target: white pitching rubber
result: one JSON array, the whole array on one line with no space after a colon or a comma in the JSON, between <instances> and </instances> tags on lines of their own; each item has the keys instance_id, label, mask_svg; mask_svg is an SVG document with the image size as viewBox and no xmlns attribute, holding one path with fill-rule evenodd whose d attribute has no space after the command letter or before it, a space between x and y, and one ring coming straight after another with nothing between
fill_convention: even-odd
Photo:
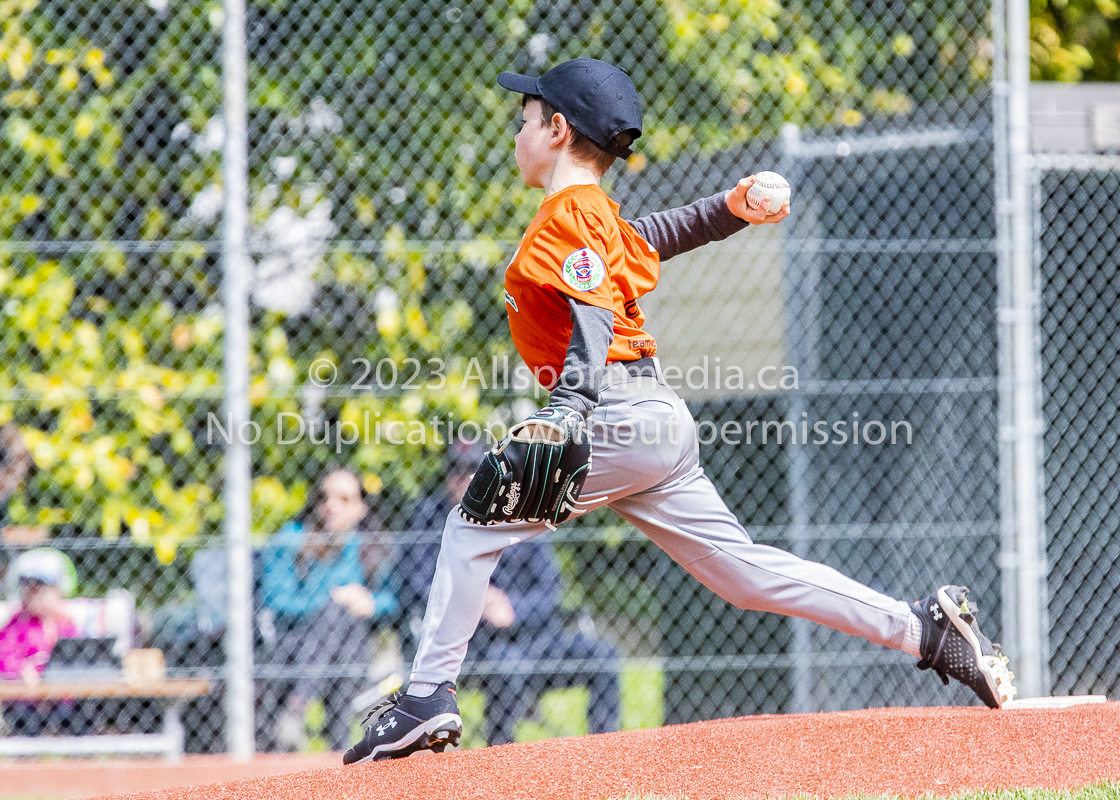
<instances>
[{"instance_id":1,"label":"white pitching rubber","mask_svg":"<svg viewBox=\"0 0 1120 800\"><path fill-rule=\"evenodd\" d=\"M1002 710L1054 709L1061 709L1081 705L1106 703L1108 698L1104 695L1080 695L1078 696L1055 696L1049 697L1027 698L1012 700L1002 706Z\"/></svg>"}]
</instances>

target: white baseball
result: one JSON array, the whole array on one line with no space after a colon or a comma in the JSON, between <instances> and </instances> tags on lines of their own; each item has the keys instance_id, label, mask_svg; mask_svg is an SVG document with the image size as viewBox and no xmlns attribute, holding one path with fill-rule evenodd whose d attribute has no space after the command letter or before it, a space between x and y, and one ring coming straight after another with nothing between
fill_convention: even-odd
<instances>
[{"instance_id":1,"label":"white baseball","mask_svg":"<svg viewBox=\"0 0 1120 800\"><path fill-rule=\"evenodd\" d=\"M746 201L753 208L762 207L769 214L774 214L779 212L783 205L791 197L791 188L785 178L774 172L765 171L757 173L755 182L747 192Z\"/></svg>"}]
</instances>

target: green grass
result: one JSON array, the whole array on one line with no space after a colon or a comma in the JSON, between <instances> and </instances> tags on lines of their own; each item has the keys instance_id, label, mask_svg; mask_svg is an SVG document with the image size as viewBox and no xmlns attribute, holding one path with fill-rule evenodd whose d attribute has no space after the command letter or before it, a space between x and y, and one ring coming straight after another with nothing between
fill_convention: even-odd
<instances>
[{"instance_id":1,"label":"green grass","mask_svg":"<svg viewBox=\"0 0 1120 800\"><path fill-rule=\"evenodd\" d=\"M539 700L534 718L521 720L515 727L515 740L519 742L537 741L559 737L584 735L588 734L587 713L589 694L586 688L571 688L546 691ZM648 729L659 727L664 723L663 676L661 670L655 667L624 666L620 678L620 725L623 730ZM465 727L460 748L471 749L485 746L485 702L483 694L478 690L460 689L457 698ZM321 700L315 699L308 703L305 713L305 722L309 736L303 752L324 752L329 749L325 728L326 712ZM362 727L356 721L351 737L355 742L362 737Z\"/></svg>"},{"instance_id":2,"label":"green grass","mask_svg":"<svg viewBox=\"0 0 1120 800\"><path fill-rule=\"evenodd\" d=\"M587 713L589 694L587 688L577 688L551 690L541 695L534 718L521 720L515 727L515 740L519 742L537 741L559 737L584 735L588 734ZM620 677L620 724L623 730L657 728L664 723L663 688L663 674L658 668L625 666ZM468 749L485 746L485 701L482 692L467 689L459 690L457 698L464 726L461 748Z\"/></svg>"}]
</instances>

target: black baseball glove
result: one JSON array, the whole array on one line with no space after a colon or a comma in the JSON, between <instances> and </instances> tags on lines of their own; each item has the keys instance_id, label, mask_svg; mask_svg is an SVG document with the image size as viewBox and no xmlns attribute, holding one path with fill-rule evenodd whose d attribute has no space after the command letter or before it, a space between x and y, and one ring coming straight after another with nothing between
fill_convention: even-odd
<instances>
[{"instance_id":1,"label":"black baseball glove","mask_svg":"<svg viewBox=\"0 0 1120 800\"><path fill-rule=\"evenodd\" d=\"M483 458L460 504L460 515L472 523L488 525L506 522L544 522L552 527L569 518L576 509L576 504L590 468L591 454L591 436L585 430L584 418L577 411L561 406L548 406L511 428L508 436Z\"/></svg>"}]
</instances>

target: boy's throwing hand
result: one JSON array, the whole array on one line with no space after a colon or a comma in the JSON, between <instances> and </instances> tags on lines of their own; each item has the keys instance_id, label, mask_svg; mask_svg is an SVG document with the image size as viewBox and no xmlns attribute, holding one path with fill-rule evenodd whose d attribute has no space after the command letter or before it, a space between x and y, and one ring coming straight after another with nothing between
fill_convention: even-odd
<instances>
[{"instance_id":1,"label":"boy's throwing hand","mask_svg":"<svg viewBox=\"0 0 1120 800\"><path fill-rule=\"evenodd\" d=\"M734 188L727 192L726 197L727 206L734 215L753 225L781 222L790 212L790 207L788 199L778 212L769 215L764 207L752 208L747 202L747 193L756 180L756 176L752 175L740 180Z\"/></svg>"}]
</instances>

